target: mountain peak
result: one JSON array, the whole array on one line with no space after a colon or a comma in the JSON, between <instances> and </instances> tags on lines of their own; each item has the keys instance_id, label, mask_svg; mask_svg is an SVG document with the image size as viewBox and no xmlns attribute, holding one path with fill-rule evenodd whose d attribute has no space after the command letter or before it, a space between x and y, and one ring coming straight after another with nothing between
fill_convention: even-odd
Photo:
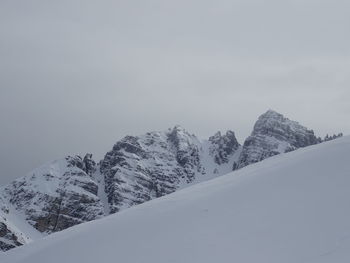
<instances>
[{"instance_id":1,"label":"mountain peak","mask_svg":"<svg viewBox=\"0 0 350 263\"><path fill-rule=\"evenodd\" d=\"M223 136L220 131L219 131L209 138L209 141L211 145L210 148L210 153L214 158L216 164L220 165L226 163L227 163L231 160L233 156L241 146L237 140L233 131L228 130Z\"/></svg>"},{"instance_id":2,"label":"mountain peak","mask_svg":"<svg viewBox=\"0 0 350 263\"><path fill-rule=\"evenodd\" d=\"M252 134L258 133L262 133L266 134L271 133L278 131L277 133L280 133L281 136L285 133L292 131L297 132L305 131L309 131L307 128L301 125L297 122L289 119L282 114L272 110L268 110L268 111L260 116L256 122L254 126L253 132Z\"/></svg>"},{"instance_id":3,"label":"mountain peak","mask_svg":"<svg viewBox=\"0 0 350 263\"><path fill-rule=\"evenodd\" d=\"M172 131L173 130L185 130L181 125L177 124L173 127Z\"/></svg>"},{"instance_id":4,"label":"mountain peak","mask_svg":"<svg viewBox=\"0 0 350 263\"><path fill-rule=\"evenodd\" d=\"M299 148L319 143L319 141L312 130L310 130L296 122L289 119L277 112L272 110L269 110L260 116L254 126L252 134L246 139L240 159L238 168L241 168L252 163L258 162L269 157L279 154L295 150Z\"/></svg>"},{"instance_id":5,"label":"mountain peak","mask_svg":"<svg viewBox=\"0 0 350 263\"><path fill-rule=\"evenodd\" d=\"M265 111L265 114L273 114L282 115L282 114L272 109L268 109L266 113Z\"/></svg>"},{"instance_id":6,"label":"mountain peak","mask_svg":"<svg viewBox=\"0 0 350 263\"><path fill-rule=\"evenodd\" d=\"M260 115L259 119L285 119L284 115L276 111L269 109L268 111L261 115Z\"/></svg>"},{"instance_id":7,"label":"mountain peak","mask_svg":"<svg viewBox=\"0 0 350 263\"><path fill-rule=\"evenodd\" d=\"M176 124L173 128L169 128L170 133L183 134L189 134L187 130L180 125L177 124L177 126Z\"/></svg>"}]
</instances>

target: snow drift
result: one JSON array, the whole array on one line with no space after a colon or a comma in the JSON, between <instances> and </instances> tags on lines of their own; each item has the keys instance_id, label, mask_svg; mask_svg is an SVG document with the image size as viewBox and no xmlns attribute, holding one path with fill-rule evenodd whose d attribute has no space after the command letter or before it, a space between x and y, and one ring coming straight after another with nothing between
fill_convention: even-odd
<instances>
[{"instance_id":1,"label":"snow drift","mask_svg":"<svg viewBox=\"0 0 350 263\"><path fill-rule=\"evenodd\" d=\"M47 237L0 255L0 262L5 263L42 263L82 262L86 263L107 262L135 263L139 262L204 263L208 262L271 263L295 263L350 262L350 158L350 137L345 137L340 139L276 156L213 180L201 183L169 195L134 207L96 221L85 223Z\"/></svg>"}]
</instances>

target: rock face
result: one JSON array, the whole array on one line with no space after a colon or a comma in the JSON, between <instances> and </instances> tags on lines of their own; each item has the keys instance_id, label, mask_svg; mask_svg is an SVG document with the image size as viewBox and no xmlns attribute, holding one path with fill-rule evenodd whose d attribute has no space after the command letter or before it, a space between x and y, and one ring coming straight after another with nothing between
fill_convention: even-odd
<instances>
[{"instance_id":1,"label":"rock face","mask_svg":"<svg viewBox=\"0 0 350 263\"><path fill-rule=\"evenodd\" d=\"M107 194L111 212L113 213L125 208L171 193L182 186L193 182L198 175L206 174L201 162L202 149L200 141L195 136L190 134L180 127L178 126L165 132L151 132L139 137L128 136L116 143L111 151L107 153L105 157L101 162L101 173L105 179L105 190Z\"/></svg>"},{"instance_id":2,"label":"rock face","mask_svg":"<svg viewBox=\"0 0 350 263\"><path fill-rule=\"evenodd\" d=\"M299 148L319 143L320 139L315 136L313 131L309 130L298 123L285 118L283 115L271 110L260 116L254 127L252 134L245 140L240 158L239 159L239 163L237 168L241 168L250 164L255 163L275 155L295 150Z\"/></svg>"},{"instance_id":3,"label":"rock face","mask_svg":"<svg viewBox=\"0 0 350 263\"><path fill-rule=\"evenodd\" d=\"M209 139L210 145L211 143L210 150L210 155L213 156L214 160L216 164L221 165L230 161L230 157L240 148L240 145L237 140L233 131L227 131L225 135L221 135L221 132L217 132L215 135L210 137Z\"/></svg>"},{"instance_id":4,"label":"rock face","mask_svg":"<svg viewBox=\"0 0 350 263\"><path fill-rule=\"evenodd\" d=\"M7 201L11 205L17 210L22 212L29 223L38 230L48 234L65 229L71 226L99 218L104 215L103 205L97 195L98 189L98 185L91 176L86 173L92 167L87 167L86 163L78 156L71 157L69 156L62 160L52 162L35 170L29 175L16 180L2 190Z\"/></svg>"},{"instance_id":5,"label":"rock face","mask_svg":"<svg viewBox=\"0 0 350 263\"><path fill-rule=\"evenodd\" d=\"M11 231L11 230L6 223L6 219L4 218L0 218L0 250L5 251L9 250L18 246L20 246L24 244L20 242L19 243L19 239L15 232Z\"/></svg>"},{"instance_id":6,"label":"rock face","mask_svg":"<svg viewBox=\"0 0 350 263\"><path fill-rule=\"evenodd\" d=\"M27 243L28 242L28 238L25 234L18 230L12 222L8 219L10 212L10 210L4 199L0 196L0 251L6 251L11 249L22 245Z\"/></svg>"},{"instance_id":7,"label":"rock face","mask_svg":"<svg viewBox=\"0 0 350 263\"><path fill-rule=\"evenodd\" d=\"M28 228L22 229L25 224L32 229L44 235L59 231L81 223L97 219L124 209L173 192L184 187L222 175L277 154L283 153L321 142L312 131L274 111L268 111L259 118L250 137L247 138L242 147L237 140L233 131L228 131L224 134L218 132L207 140L200 140L179 126L160 132L150 132L140 136L127 136L116 143L113 147L98 164L92 159L92 155L88 154L83 158L76 156L69 156L62 160L52 162L37 169L25 176L0 189L0 250L7 250L26 243L33 239L26 236ZM11 222L11 211L15 211L17 218L21 217L24 224Z\"/></svg>"}]
</instances>

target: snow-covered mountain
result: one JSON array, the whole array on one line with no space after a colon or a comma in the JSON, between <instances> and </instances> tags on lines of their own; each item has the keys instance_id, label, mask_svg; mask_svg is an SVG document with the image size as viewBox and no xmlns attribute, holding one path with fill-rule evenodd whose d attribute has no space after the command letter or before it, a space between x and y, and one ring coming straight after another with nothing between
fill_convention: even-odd
<instances>
[{"instance_id":1,"label":"snow-covered mountain","mask_svg":"<svg viewBox=\"0 0 350 263\"><path fill-rule=\"evenodd\" d=\"M241 154L237 168L241 168L248 165L278 154L295 150L299 148L316 144L321 142L321 139L316 137L313 131L308 129L296 122L284 117L283 115L271 110L260 116L254 127L252 134L244 142L242 154Z\"/></svg>"},{"instance_id":2,"label":"snow-covered mountain","mask_svg":"<svg viewBox=\"0 0 350 263\"><path fill-rule=\"evenodd\" d=\"M237 140L233 131L229 131L224 134L218 133L206 140L202 140L179 126L160 132L150 132L140 136L127 136L115 144L112 148L98 164L93 161L90 153L83 158L76 156L69 156L63 159L42 166L21 178L0 189L0 203L4 208L0 215L0 250L6 250L78 224L97 219L147 201L172 193L185 187L223 175L252 163L260 161L271 156L314 144L319 142L313 132L273 111L268 111L259 118L255 125L251 136L247 139L242 147Z\"/></svg>"},{"instance_id":3,"label":"snow-covered mountain","mask_svg":"<svg viewBox=\"0 0 350 263\"><path fill-rule=\"evenodd\" d=\"M350 188L350 137L343 138L273 157L212 180L195 185L174 193L131 208L105 218L77 226L0 255L0 263L45 263L78 262L91 263L116 261L126 263L140 262L205 263L219 262L224 263L238 262L243 263L260 262L265 263L293 263L297 262L314 263L346 263L350 261L350 212L349 208Z\"/></svg>"},{"instance_id":4,"label":"snow-covered mountain","mask_svg":"<svg viewBox=\"0 0 350 263\"><path fill-rule=\"evenodd\" d=\"M220 165L231 163L234 158L239 159L236 153L241 148L235 137L234 133L230 131L223 136L219 133L212 137L207 141L201 141L194 135L190 134L179 126L177 126L164 132L151 132L138 137L128 136L116 143L111 151L107 153L105 157L101 162L100 171L105 180L105 191L107 195L111 213L116 212L128 207L171 193L188 185L211 178L231 171L232 167L224 169Z\"/></svg>"},{"instance_id":5,"label":"snow-covered mountain","mask_svg":"<svg viewBox=\"0 0 350 263\"><path fill-rule=\"evenodd\" d=\"M77 156L69 156L61 160L57 160L39 167L27 175L14 181L5 187L0 188L0 202L4 207L0 223L6 219L7 224L0 225L4 230L0 232L0 249L5 251L12 248L75 225L100 218L127 208L173 192L186 186L222 175L232 171L232 163L238 160L241 147L237 141L233 132L229 130L224 136L219 133L207 140L199 140L196 136L189 133L179 126L173 128L163 132L152 132L139 136L127 136L116 144L97 165L88 153L84 158ZM25 235L29 230L36 233L33 238L20 238L18 233ZM16 218L19 222L15 223L11 222L10 218ZM12 230L17 226L19 230ZM22 230L24 224L26 230Z\"/></svg>"},{"instance_id":6,"label":"snow-covered mountain","mask_svg":"<svg viewBox=\"0 0 350 263\"><path fill-rule=\"evenodd\" d=\"M30 228L30 231L36 232L35 238L65 229L71 226L96 219L104 216L104 209L97 195L98 185L93 179L90 165L92 161L87 154L84 160L77 156L73 157L66 157L65 159L52 162L36 169L27 175L14 181L1 189L1 193L2 197L0 201L3 207L0 217L7 223L7 234L0 233L0 238L6 243L5 239L10 239L12 246L4 246L3 251L19 245L27 243L32 238L16 238L19 232L25 235L28 231L22 229L23 225L27 225L26 229ZM20 221L17 225L13 222L14 218ZM11 231L16 227L18 231Z\"/></svg>"}]
</instances>

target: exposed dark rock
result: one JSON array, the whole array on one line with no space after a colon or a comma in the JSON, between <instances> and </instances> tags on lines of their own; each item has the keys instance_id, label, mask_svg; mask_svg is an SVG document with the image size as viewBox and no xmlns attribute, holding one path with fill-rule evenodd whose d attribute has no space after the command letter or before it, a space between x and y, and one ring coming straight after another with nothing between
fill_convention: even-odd
<instances>
[{"instance_id":1,"label":"exposed dark rock","mask_svg":"<svg viewBox=\"0 0 350 263\"><path fill-rule=\"evenodd\" d=\"M86 154L83 160L83 169L88 175L92 175L96 170L96 163L92 158L92 154L88 154L90 153Z\"/></svg>"},{"instance_id":2,"label":"exposed dark rock","mask_svg":"<svg viewBox=\"0 0 350 263\"><path fill-rule=\"evenodd\" d=\"M194 180L196 172L201 170L198 141L196 137L188 133L177 125L176 127L167 132L151 132L139 137L132 136L128 136L116 143L112 150L106 154L105 158L101 162L101 173L105 179L105 188L112 213L116 212L124 208L132 206L175 191L182 183L188 183Z\"/></svg>"},{"instance_id":3,"label":"exposed dark rock","mask_svg":"<svg viewBox=\"0 0 350 263\"><path fill-rule=\"evenodd\" d=\"M5 223L0 221L0 251L6 251L19 246L23 245L22 243L18 241L18 237L9 229Z\"/></svg>"},{"instance_id":4,"label":"exposed dark rock","mask_svg":"<svg viewBox=\"0 0 350 263\"><path fill-rule=\"evenodd\" d=\"M213 137L212 135L209 139L210 144L211 143L210 149L210 153L214 158L215 162L219 165L229 162L231 156L239 149L240 145L237 140L233 131L227 131L225 135L221 135L221 132L217 132Z\"/></svg>"}]
</instances>

